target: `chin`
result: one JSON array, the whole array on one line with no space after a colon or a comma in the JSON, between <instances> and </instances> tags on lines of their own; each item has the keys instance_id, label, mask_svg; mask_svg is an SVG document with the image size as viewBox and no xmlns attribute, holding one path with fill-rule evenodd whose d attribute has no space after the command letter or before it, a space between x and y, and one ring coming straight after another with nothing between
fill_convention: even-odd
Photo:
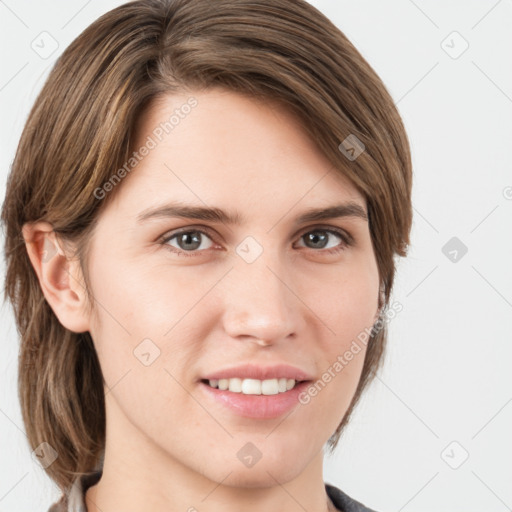
<instances>
[{"instance_id":1,"label":"chin","mask_svg":"<svg viewBox=\"0 0 512 512\"><path fill-rule=\"evenodd\" d=\"M306 462L302 465L295 452L295 456L289 456L276 459L274 455L265 460L263 455L253 466L247 467L235 457L234 461L218 465L213 470L211 476L206 474L210 479L229 487L260 488L274 487L278 483L286 483L296 478L304 469Z\"/></svg>"},{"instance_id":2,"label":"chin","mask_svg":"<svg viewBox=\"0 0 512 512\"><path fill-rule=\"evenodd\" d=\"M266 466L256 470L256 467L244 469L233 470L231 474L223 481L224 475L218 475L223 485L230 487L257 488L266 488L275 487L279 481L280 484L286 483L296 477L299 473L296 468L287 467L279 466Z\"/></svg>"}]
</instances>

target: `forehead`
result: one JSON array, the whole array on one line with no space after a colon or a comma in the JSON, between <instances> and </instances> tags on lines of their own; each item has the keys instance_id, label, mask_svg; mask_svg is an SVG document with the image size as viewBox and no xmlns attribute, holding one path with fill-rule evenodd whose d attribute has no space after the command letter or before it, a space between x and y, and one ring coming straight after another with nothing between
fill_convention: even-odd
<instances>
[{"instance_id":1,"label":"forehead","mask_svg":"<svg viewBox=\"0 0 512 512\"><path fill-rule=\"evenodd\" d=\"M123 181L117 202L141 210L160 200L179 201L201 205L230 205L230 209L238 211L251 210L255 213L264 211L278 214L299 204L304 207L332 204L345 200L353 200L364 206L365 202L355 187L335 169L308 134L298 118L275 102L269 103L223 89L185 94L162 95L150 104L142 114L137 125L133 148L136 152L144 147L151 147Z\"/></svg>"}]
</instances>

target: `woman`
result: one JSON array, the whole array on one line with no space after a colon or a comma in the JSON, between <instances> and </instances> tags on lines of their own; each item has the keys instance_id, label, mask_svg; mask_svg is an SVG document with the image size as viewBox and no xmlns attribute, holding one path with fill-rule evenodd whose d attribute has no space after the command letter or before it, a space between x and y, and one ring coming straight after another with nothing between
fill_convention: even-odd
<instances>
[{"instance_id":1,"label":"woman","mask_svg":"<svg viewBox=\"0 0 512 512\"><path fill-rule=\"evenodd\" d=\"M85 30L61 55L36 101L23 132L9 179L2 214L6 235L6 293L12 302L21 336L19 390L25 428L36 457L64 495L50 511L271 510L371 510L337 488L322 481L323 445L333 452L353 410L381 362L386 340L385 322L395 272L394 255L406 256L412 217L411 197L412 175L408 141L399 115L382 81L342 33L318 11L303 0L217 0L137 0L110 11Z\"/></svg>"}]
</instances>

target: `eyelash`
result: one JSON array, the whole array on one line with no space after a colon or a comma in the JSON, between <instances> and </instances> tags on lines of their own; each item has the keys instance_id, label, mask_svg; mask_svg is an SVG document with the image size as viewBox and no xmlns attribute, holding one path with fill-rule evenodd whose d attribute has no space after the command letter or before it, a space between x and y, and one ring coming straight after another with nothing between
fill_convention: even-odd
<instances>
[{"instance_id":1,"label":"eyelash","mask_svg":"<svg viewBox=\"0 0 512 512\"><path fill-rule=\"evenodd\" d=\"M164 234L160 239L160 244L164 246L174 254L177 254L178 256L193 257L200 255L205 250L184 251L168 245L168 242L179 235L191 233L200 233L207 236L212 240L212 234L207 230L189 227L169 234ZM316 252L331 254L337 254L353 244L353 239L351 235L341 230L329 227L317 227L313 226L313 229L309 229L300 235L299 239L310 233L319 231L329 233L337 236L342 239L342 243L335 247L330 249L310 249Z\"/></svg>"}]
</instances>

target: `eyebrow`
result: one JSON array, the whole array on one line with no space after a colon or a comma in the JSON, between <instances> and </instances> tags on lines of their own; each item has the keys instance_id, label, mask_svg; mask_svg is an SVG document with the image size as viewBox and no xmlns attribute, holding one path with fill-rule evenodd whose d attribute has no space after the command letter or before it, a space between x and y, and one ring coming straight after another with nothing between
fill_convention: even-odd
<instances>
[{"instance_id":1,"label":"eyebrow","mask_svg":"<svg viewBox=\"0 0 512 512\"><path fill-rule=\"evenodd\" d=\"M137 217L137 221L141 223L147 220L155 218L184 218L205 221L224 223L230 225L240 225L244 218L237 212L231 213L216 207L205 207L188 205L177 203L170 203L164 205L144 210ZM356 202L347 202L340 204L322 208L310 208L297 217L294 223L299 224L314 221L320 221L337 218L346 217L353 217L368 221L368 217L364 208Z\"/></svg>"}]
</instances>

